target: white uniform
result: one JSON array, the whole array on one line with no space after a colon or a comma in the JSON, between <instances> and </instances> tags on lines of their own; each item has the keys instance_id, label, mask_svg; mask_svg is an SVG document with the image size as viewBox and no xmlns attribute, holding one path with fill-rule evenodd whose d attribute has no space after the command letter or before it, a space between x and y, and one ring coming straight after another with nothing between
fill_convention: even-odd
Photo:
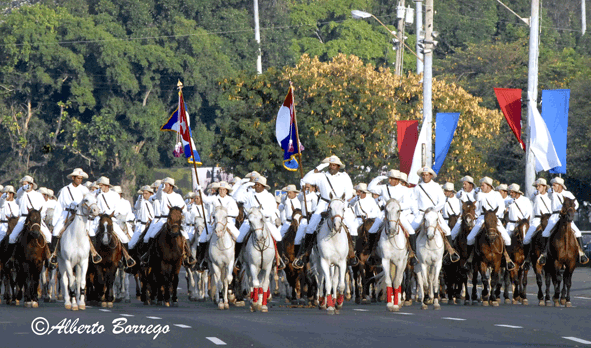
<instances>
[{"instance_id":1,"label":"white uniform","mask_svg":"<svg viewBox=\"0 0 591 348\"><path fill-rule=\"evenodd\" d=\"M412 214L413 206L411 190L400 184L395 186L387 185L378 185L379 182L388 178L385 176L378 176L369 183L368 188L369 191L377 192L385 203L386 202L391 199L395 199L399 202L402 212L400 215L400 223L409 234L415 234L415 230L410 222L409 217L413 219ZM369 231L372 234L377 233L380 226L385 218L385 212L380 210L380 213Z\"/></svg>"},{"instance_id":2,"label":"white uniform","mask_svg":"<svg viewBox=\"0 0 591 348\"><path fill-rule=\"evenodd\" d=\"M438 212L439 224L445 235L450 235L450 231L449 227L443 218L441 211L443 209L446 202L446 198L440 185L432 180L428 183L422 182L413 188L413 192L417 202L417 210L413 221L412 222L412 227L416 230L422 222L425 210L433 207Z\"/></svg>"},{"instance_id":3,"label":"white uniform","mask_svg":"<svg viewBox=\"0 0 591 348\"><path fill-rule=\"evenodd\" d=\"M301 204L300 200L298 200L296 196L294 199L286 198L284 205L283 204L284 208L281 214L282 225L280 231L282 239L288 230L292 222L293 214L294 210L298 209L303 210Z\"/></svg>"},{"instance_id":4,"label":"white uniform","mask_svg":"<svg viewBox=\"0 0 591 348\"><path fill-rule=\"evenodd\" d=\"M122 243L128 243L133 236L134 232L132 228L132 225L135 219L130 202L124 198L120 198L115 208L115 221L121 229L122 233L125 237L120 237Z\"/></svg>"},{"instance_id":5,"label":"white uniform","mask_svg":"<svg viewBox=\"0 0 591 348\"><path fill-rule=\"evenodd\" d=\"M129 249L133 249L137 243L141 235L144 231L147 224L154 219L154 210L151 202L146 200L142 197L139 202L138 209L136 216L137 223L136 224L135 231L129 244Z\"/></svg>"},{"instance_id":6,"label":"white uniform","mask_svg":"<svg viewBox=\"0 0 591 348\"><path fill-rule=\"evenodd\" d=\"M197 226L197 220L202 219L205 223L207 220L207 210L204 210L204 206L200 205L193 204L192 210L191 219L193 226L193 234L197 233L198 232L196 228ZM204 235L206 231L209 232L211 227L207 227L207 230L204 228L200 235L198 240L200 240L201 235ZM193 238L193 236L190 237Z\"/></svg>"},{"instance_id":7,"label":"white uniform","mask_svg":"<svg viewBox=\"0 0 591 348\"><path fill-rule=\"evenodd\" d=\"M577 200L571 192L564 190L561 193L555 192L552 193L552 214L545 229L544 230L542 236L546 238L550 237L551 230L556 224L560 218L559 214L562 208L564 202L564 198L569 198L575 201L575 210L578 210L579 205ZM578 238L582 236L580 231L576 225L571 221L571 227L574 233L576 238Z\"/></svg>"},{"instance_id":8,"label":"white uniform","mask_svg":"<svg viewBox=\"0 0 591 348\"><path fill-rule=\"evenodd\" d=\"M508 207L508 221L506 229L510 236L513 235L514 231L517 227L520 220L525 219L530 220L532 211L531 201L521 194L520 197L512 200Z\"/></svg>"},{"instance_id":9,"label":"white uniform","mask_svg":"<svg viewBox=\"0 0 591 348\"><path fill-rule=\"evenodd\" d=\"M53 224L54 227L53 232L53 236L58 236L62 229L69 213L75 214L77 207L82 201L85 195L89 193L89 191L84 185L79 185L75 188L73 184L69 184L60 190L58 197L57 204L54 211Z\"/></svg>"},{"instance_id":10,"label":"white uniform","mask_svg":"<svg viewBox=\"0 0 591 348\"><path fill-rule=\"evenodd\" d=\"M353 207L353 211L356 217L353 221L353 230L349 231L352 236L358 236L358 229L363 223L365 219L375 219L374 224L371 226L373 227L381 216L382 212L379 208L375 200L369 195L371 194L366 194L366 198L360 199L358 196L351 201Z\"/></svg>"},{"instance_id":11,"label":"white uniform","mask_svg":"<svg viewBox=\"0 0 591 348\"><path fill-rule=\"evenodd\" d=\"M457 220L456 224L452 230L451 233L452 240L456 240L455 239L459 233L461 227L462 221L462 215L463 211L462 208L462 204L466 202L476 202L476 191L477 190L473 189L469 192L465 191L462 189L455 195L459 200L460 211L458 220Z\"/></svg>"},{"instance_id":12,"label":"white uniform","mask_svg":"<svg viewBox=\"0 0 591 348\"><path fill-rule=\"evenodd\" d=\"M161 203L159 204L160 210L160 217L154 220L150 226L148 232L145 234L144 241L146 243L158 233L166 222L170 211L171 207L180 207L183 213L187 210L186 205L181 195L175 192L171 192L170 194L165 193L162 189L159 189L158 193L155 195L157 200ZM188 239L187 232L181 229L182 236Z\"/></svg>"},{"instance_id":13,"label":"white uniform","mask_svg":"<svg viewBox=\"0 0 591 348\"><path fill-rule=\"evenodd\" d=\"M248 179L242 179L240 182L240 186L232 193L232 197L238 202L245 203L248 199L248 197L253 191L249 189L254 186L254 182L250 182L250 180Z\"/></svg>"},{"instance_id":14,"label":"white uniform","mask_svg":"<svg viewBox=\"0 0 591 348\"><path fill-rule=\"evenodd\" d=\"M265 219L265 223L270 232L275 240L278 242L282 240L279 230L276 226L274 220L277 215L277 204L274 196L266 190L261 191L263 192L257 193L253 191L249 194L244 205L245 212L255 207L259 207L262 209L262 213ZM237 243L242 243L247 233L249 232L250 228L249 220L245 219L239 230L239 235L237 239Z\"/></svg>"},{"instance_id":15,"label":"white uniform","mask_svg":"<svg viewBox=\"0 0 591 348\"><path fill-rule=\"evenodd\" d=\"M16 200L19 207L20 217L17 224L14 228L9 237L9 244L15 244L22 231L30 209L42 211L45 205L45 200L42 194L36 191L30 191L26 193L22 186L17 192L16 196ZM46 242L51 242L51 233L42 219L41 224L41 231L45 238Z\"/></svg>"},{"instance_id":16,"label":"white uniform","mask_svg":"<svg viewBox=\"0 0 591 348\"><path fill-rule=\"evenodd\" d=\"M214 207L211 211L213 216L214 209L218 206L221 206L225 208L227 212L227 227L230 232L234 237L234 238L238 238L240 233L236 227L236 223L235 220L239 213L239 209L236 202L232 196L227 195L223 198L217 195L215 196L206 196L202 194L203 200L209 204ZM209 241L215 230L215 226L213 225L213 221L208 225L207 233L202 233L199 239L199 243L204 243ZM211 217L212 221L214 216Z\"/></svg>"},{"instance_id":17,"label":"white uniform","mask_svg":"<svg viewBox=\"0 0 591 348\"><path fill-rule=\"evenodd\" d=\"M98 190L96 191L97 201L97 205L99 209L99 213L109 215L113 214L113 217L115 214L115 209L117 204L120 199L119 194L112 190L105 192ZM125 235L118 224L116 222L114 218L112 218L113 222L113 231L120 240L124 243L128 243L129 239ZM100 219L100 216L97 216L91 223L89 231L89 235L92 237L96 236L96 233Z\"/></svg>"},{"instance_id":18,"label":"white uniform","mask_svg":"<svg viewBox=\"0 0 591 348\"><path fill-rule=\"evenodd\" d=\"M481 191L477 194L476 211L477 219L474 227L468 236L467 241L467 245L475 245L476 237L484 223L484 209L489 210L494 210L498 208L496 215L497 215L497 229L504 240L507 246L511 245L511 239L501 222L501 219L505 211L504 200L498 191L492 191L485 193Z\"/></svg>"},{"instance_id":19,"label":"white uniform","mask_svg":"<svg viewBox=\"0 0 591 348\"><path fill-rule=\"evenodd\" d=\"M14 217L19 217L20 210L18 205L17 205L16 201L12 200L13 201L4 201L2 206L0 210L0 242L6 235L8 227L8 219Z\"/></svg>"},{"instance_id":20,"label":"white uniform","mask_svg":"<svg viewBox=\"0 0 591 348\"><path fill-rule=\"evenodd\" d=\"M321 197L315 192L306 192L306 200L307 210L308 216L311 216L314 212ZM295 238L294 245L300 245L306 233L306 231L308 224L308 220L306 215L300 220L300 224ZM298 197L302 203L302 207L304 206L304 202L303 193L301 193Z\"/></svg>"},{"instance_id":21,"label":"white uniform","mask_svg":"<svg viewBox=\"0 0 591 348\"><path fill-rule=\"evenodd\" d=\"M343 196L346 201L350 200L353 196L355 192L350 177L345 172L337 172L334 176L327 172L316 173L312 170L304 176L303 181L306 184L317 185L320 199L314 212L306 229L306 234L313 234L321 221L321 213L326 212L328 208L331 198L342 198ZM346 209L343 219L345 224L351 232L354 228L353 221L355 217L351 209ZM320 168L328 166L328 164L322 164Z\"/></svg>"},{"instance_id":22,"label":"white uniform","mask_svg":"<svg viewBox=\"0 0 591 348\"><path fill-rule=\"evenodd\" d=\"M450 216L457 216L459 217L461 213L461 206L460 201L457 197L453 196L451 197L447 197L446 200L444 207L442 211L442 215L445 221L449 223L449 220Z\"/></svg>"},{"instance_id":23,"label":"white uniform","mask_svg":"<svg viewBox=\"0 0 591 348\"><path fill-rule=\"evenodd\" d=\"M524 239L524 244L530 244L532 238L535 232L541 223L541 219L542 215L548 214L552 214L551 206L551 202L548 193L542 194L538 194L534 196L533 216L530 222L530 226Z\"/></svg>"},{"instance_id":24,"label":"white uniform","mask_svg":"<svg viewBox=\"0 0 591 348\"><path fill-rule=\"evenodd\" d=\"M53 224L53 216L54 216L57 205L57 201L52 199L50 199L45 202L45 205L43 211L43 219L46 220L47 214L50 214L51 221L50 219L49 223L51 226L48 225L49 230L50 229L51 231L53 227L52 222Z\"/></svg>"}]
</instances>

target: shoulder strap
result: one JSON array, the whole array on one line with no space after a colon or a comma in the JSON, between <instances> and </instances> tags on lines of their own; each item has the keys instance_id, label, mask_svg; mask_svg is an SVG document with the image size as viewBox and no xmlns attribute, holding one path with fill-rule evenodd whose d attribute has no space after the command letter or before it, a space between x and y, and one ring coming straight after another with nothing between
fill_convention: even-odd
<instances>
[{"instance_id":1,"label":"shoulder strap","mask_svg":"<svg viewBox=\"0 0 591 348\"><path fill-rule=\"evenodd\" d=\"M11 204L9 204L9 201L7 204L11 214L11 216L15 216L14 212L12 211Z\"/></svg>"},{"instance_id":2,"label":"shoulder strap","mask_svg":"<svg viewBox=\"0 0 591 348\"><path fill-rule=\"evenodd\" d=\"M331 188L331 189L335 196L336 196L336 193L330 180L328 177L328 176L325 172L325 176Z\"/></svg>"},{"instance_id":3,"label":"shoulder strap","mask_svg":"<svg viewBox=\"0 0 591 348\"><path fill-rule=\"evenodd\" d=\"M72 200L73 202L74 200L74 198L72 193L69 187L70 186L66 186L67 189Z\"/></svg>"},{"instance_id":4,"label":"shoulder strap","mask_svg":"<svg viewBox=\"0 0 591 348\"><path fill-rule=\"evenodd\" d=\"M551 211L548 207L544 199L544 196L540 196L540 199L546 208L548 213L551 213Z\"/></svg>"},{"instance_id":5,"label":"shoulder strap","mask_svg":"<svg viewBox=\"0 0 591 348\"><path fill-rule=\"evenodd\" d=\"M101 193L101 196L106 205L109 210L110 210L110 206L108 204L106 200L105 195L104 193Z\"/></svg>"},{"instance_id":6,"label":"shoulder strap","mask_svg":"<svg viewBox=\"0 0 591 348\"><path fill-rule=\"evenodd\" d=\"M561 194L558 194L558 200L560 201L561 205L564 204L564 199Z\"/></svg>"},{"instance_id":7,"label":"shoulder strap","mask_svg":"<svg viewBox=\"0 0 591 348\"><path fill-rule=\"evenodd\" d=\"M150 211L149 206L147 202L145 202L145 204L147 208L146 207L148 214L149 218L152 219L153 219L153 217Z\"/></svg>"},{"instance_id":8,"label":"shoulder strap","mask_svg":"<svg viewBox=\"0 0 591 348\"><path fill-rule=\"evenodd\" d=\"M257 194L253 194L253 195L255 199L259 205L262 210L263 208L263 207L261 203L256 195Z\"/></svg>"},{"instance_id":9,"label":"shoulder strap","mask_svg":"<svg viewBox=\"0 0 591 348\"><path fill-rule=\"evenodd\" d=\"M490 203L486 197L485 200L491 210L493 209L491 204Z\"/></svg>"},{"instance_id":10,"label":"shoulder strap","mask_svg":"<svg viewBox=\"0 0 591 348\"><path fill-rule=\"evenodd\" d=\"M453 214L451 215L459 215L457 214L456 214L449 200L447 200L447 203L450 209Z\"/></svg>"},{"instance_id":11,"label":"shoulder strap","mask_svg":"<svg viewBox=\"0 0 591 348\"><path fill-rule=\"evenodd\" d=\"M422 186L422 185L419 184L418 186L420 187L427 196L434 206L435 207L436 205L432 198L430 196Z\"/></svg>"},{"instance_id":12,"label":"shoulder strap","mask_svg":"<svg viewBox=\"0 0 591 348\"><path fill-rule=\"evenodd\" d=\"M521 217L524 218L525 218L525 217L522 211L517 203L517 202L515 199L514 203L518 209L521 214Z\"/></svg>"},{"instance_id":13,"label":"shoulder strap","mask_svg":"<svg viewBox=\"0 0 591 348\"><path fill-rule=\"evenodd\" d=\"M388 192L389 198L392 198L391 191L390 193L389 187L390 186L386 185L386 188Z\"/></svg>"},{"instance_id":14,"label":"shoulder strap","mask_svg":"<svg viewBox=\"0 0 591 348\"><path fill-rule=\"evenodd\" d=\"M366 217L367 217L367 214L362 207L361 200L362 202L361 198L359 201L358 199L358 205L361 210Z\"/></svg>"},{"instance_id":15,"label":"shoulder strap","mask_svg":"<svg viewBox=\"0 0 591 348\"><path fill-rule=\"evenodd\" d=\"M30 197L27 193L27 199L29 202L31 206L31 209L35 209L34 208L32 201L31 202Z\"/></svg>"}]
</instances>

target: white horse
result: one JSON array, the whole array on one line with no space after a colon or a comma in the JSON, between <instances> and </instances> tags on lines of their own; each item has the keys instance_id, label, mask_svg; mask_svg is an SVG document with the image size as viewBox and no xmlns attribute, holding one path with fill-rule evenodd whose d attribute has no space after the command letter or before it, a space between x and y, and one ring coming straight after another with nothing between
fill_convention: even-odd
<instances>
[{"instance_id":1,"label":"white horse","mask_svg":"<svg viewBox=\"0 0 591 348\"><path fill-rule=\"evenodd\" d=\"M244 244L242 255L249 279L251 288L251 311L259 310L262 312L268 312L267 301L269 294L270 275L274 265L274 261L276 253L275 246L272 236L266 225L265 220L260 208L254 207L248 213L248 219L252 233L245 246Z\"/></svg>"},{"instance_id":2,"label":"white horse","mask_svg":"<svg viewBox=\"0 0 591 348\"><path fill-rule=\"evenodd\" d=\"M422 309L428 308L424 289L427 285L429 298L433 300L434 309L438 310L441 309L438 298L439 284L439 275L441 270L444 251L444 241L442 235L438 230L438 213L433 208L429 208L425 212L423 220L417 240L417 257L421 266L414 269L417 275L419 297L423 300Z\"/></svg>"},{"instance_id":3,"label":"white horse","mask_svg":"<svg viewBox=\"0 0 591 348\"><path fill-rule=\"evenodd\" d=\"M203 301L207 296L208 271L197 271L195 267L186 268L188 293L189 299L191 301ZM199 238L205 227L205 220L201 217L197 217L195 220L194 232L190 241L190 247L192 255L196 260L197 256L197 249Z\"/></svg>"},{"instance_id":4,"label":"white horse","mask_svg":"<svg viewBox=\"0 0 591 348\"><path fill-rule=\"evenodd\" d=\"M394 199L389 199L386 205L386 218L384 226L378 233L380 233L377 249L378 254L382 259L383 273L384 281L386 285L387 309L393 312L399 310L402 296L401 286L405 269L407 264L408 253L407 244L407 238L405 233L399 233L403 230L400 221L401 208L398 201ZM395 273L391 269L393 264L395 267Z\"/></svg>"},{"instance_id":5,"label":"white horse","mask_svg":"<svg viewBox=\"0 0 591 348\"><path fill-rule=\"evenodd\" d=\"M235 242L227 226L229 222L228 218L227 211L223 206L217 206L214 211L215 233L212 235L209 246L209 255L213 278L213 282L216 286L215 298L220 310L229 309L228 289L233 277L232 273L235 259ZM221 300L219 294L221 290L223 297Z\"/></svg>"},{"instance_id":6,"label":"white horse","mask_svg":"<svg viewBox=\"0 0 591 348\"><path fill-rule=\"evenodd\" d=\"M326 295L326 301L327 311L329 315L335 314L335 309L341 309L344 301L344 293L346 288L345 281L345 277L347 270L347 258L349 249L348 238L344 230L345 226L343 218L347 204L344 199L344 195L340 198L334 197L330 195L331 200L328 207L328 217L322 225L317 236L317 244L320 272L321 273L319 287L324 286L324 292Z\"/></svg>"},{"instance_id":7,"label":"white horse","mask_svg":"<svg viewBox=\"0 0 591 348\"><path fill-rule=\"evenodd\" d=\"M89 218L94 219L99 213L96 198L91 194L87 194L77 208L74 219L64 232L60 242L60 252L58 258L59 268L62 273L62 287L64 294L65 308L73 310L86 310L85 300L86 276L88 267L90 248L90 242L87 230L87 223ZM76 276L74 276L74 267L76 271Z\"/></svg>"}]
</instances>

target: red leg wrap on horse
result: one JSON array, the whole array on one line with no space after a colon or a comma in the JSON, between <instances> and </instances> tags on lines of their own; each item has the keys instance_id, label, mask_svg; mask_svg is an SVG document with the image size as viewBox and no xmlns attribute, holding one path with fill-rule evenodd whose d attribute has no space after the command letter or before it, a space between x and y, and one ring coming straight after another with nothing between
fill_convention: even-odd
<instances>
[{"instance_id":1,"label":"red leg wrap on horse","mask_svg":"<svg viewBox=\"0 0 591 348\"><path fill-rule=\"evenodd\" d=\"M393 287L387 287L387 303L392 303L393 293Z\"/></svg>"},{"instance_id":2,"label":"red leg wrap on horse","mask_svg":"<svg viewBox=\"0 0 591 348\"><path fill-rule=\"evenodd\" d=\"M259 287L258 290L258 295L262 295L261 296L263 299L265 296L264 292L262 287Z\"/></svg>"},{"instance_id":3,"label":"red leg wrap on horse","mask_svg":"<svg viewBox=\"0 0 591 348\"><path fill-rule=\"evenodd\" d=\"M334 307L334 304L333 299L331 294L330 293L327 297L327 307Z\"/></svg>"},{"instance_id":4,"label":"red leg wrap on horse","mask_svg":"<svg viewBox=\"0 0 591 348\"><path fill-rule=\"evenodd\" d=\"M262 305L267 305L267 301L269 293L269 291L265 292L263 292L263 296Z\"/></svg>"},{"instance_id":5,"label":"red leg wrap on horse","mask_svg":"<svg viewBox=\"0 0 591 348\"><path fill-rule=\"evenodd\" d=\"M251 293L251 300L256 301L256 300L258 297L258 288L254 288L252 292Z\"/></svg>"},{"instance_id":6,"label":"red leg wrap on horse","mask_svg":"<svg viewBox=\"0 0 591 348\"><path fill-rule=\"evenodd\" d=\"M344 301L344 296L343 294L339 294L337 297L337 303L338 305L342 305Z\"/></svg>"},{"instance_id":7,"label":"red leg wrap on horse","mask_svg":"<svg viewBox=\"0 0 591 348\"><path fill-rule=\"evenodd\" d=\"M397 306L399 305L399 295L401 292L401 287L399 287L394 289L394 305Z\"/></svg>"}]
</instances>

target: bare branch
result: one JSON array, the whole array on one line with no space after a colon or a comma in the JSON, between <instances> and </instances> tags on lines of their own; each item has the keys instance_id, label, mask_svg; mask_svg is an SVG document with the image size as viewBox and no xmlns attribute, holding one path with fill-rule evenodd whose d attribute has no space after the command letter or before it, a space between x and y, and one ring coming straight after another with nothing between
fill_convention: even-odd
<instances>
[{"instance_id":1,"label":"bare branch","mask_svg":"<svg viewBox=\"0 0 591 348\"><path fill-rule=\"evenodd\" d=\"M142 106L144 106L145 107L147 103L148 96L149 96L152 89L151 87L147 92L143 100Z\"/></svg>"}]
</instances>

